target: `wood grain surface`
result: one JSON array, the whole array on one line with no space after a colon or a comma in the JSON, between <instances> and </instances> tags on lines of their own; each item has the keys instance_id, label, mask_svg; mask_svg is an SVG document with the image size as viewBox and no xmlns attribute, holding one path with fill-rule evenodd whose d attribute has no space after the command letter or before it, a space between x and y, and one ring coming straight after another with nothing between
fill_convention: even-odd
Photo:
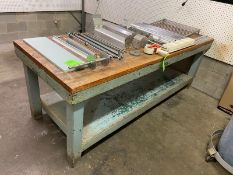
<instances>
[{"instance_id":1,"label":"wood grain surface","mask_svg":"<svg viewBox=\"0 0 233 175\"><path fill-rule=\"evenodd\" d=\"M138 57L131 56L127 52L122 60L112 60L108 66L98 66L94 71L88 68L80 71L68 72L64 72L58 68L35 50L30 46L26 44L23 40L14 40L14 46L24 53L30 59L41 69L45 71L47 74L53 78L65 88L68 92L72 94L89 88L111 80L143 68L149 65L155 64L159 62L163 59L162 56L156 55L149 55L143 54ZM172 59L172 57L179 55L185 52L194 50L204 45L211 44L214 40L210 38L209 40L201 44L197 45L175 52L170 55L168 59Z\"/></svg>"}]
</instances>

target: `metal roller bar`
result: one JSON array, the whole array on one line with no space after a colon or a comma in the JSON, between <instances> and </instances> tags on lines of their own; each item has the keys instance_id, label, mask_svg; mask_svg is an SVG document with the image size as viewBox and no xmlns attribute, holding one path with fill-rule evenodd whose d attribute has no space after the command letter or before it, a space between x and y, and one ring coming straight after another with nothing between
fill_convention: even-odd
<instances>
[{"instance_id":1,"label":"metal roller bar","mask_svg":"<svg viewBox=\"0 0 233 175\"><path fill-rule=\"evenodd\" d=\"M79 50L75 47L66 42L59 37L57 36L53 36L53 38L52 39L58 43L64 46L69 49L75 53L76 53L84 58L87 58L89 54L86 53L80 50Z\"/></svg>"},{"instance_id":2,"label":"metal roller bar","mask_svg":"<svg viewBox=\"0 0 233 175\"><path fill-rule=\"evenodd\" d=\"M112 48L92 38L84 35L82 34L78 34L76 33L73 35L84 41L88 43L96 48L100 49L100 50L105 52L115 58L119 58L118 59L122 58L122 53L119 51L115 50Z\"/></svg>"},{"instance_id":3,"label":"metal roller bar","mask_svg":"<svg viewBox=\"0 0 233 175\"><path fill-rule=\"evenodd\" d=\"M106 49L102 47L97 44L94 43L83 37L79 35L73 34L75 35L70 34L70 36L72 36L81 40L87 43L93 47L101 51L101 52L105 52L107 54L111 57L119 58L119 56L117 54L113 53Z\"/></svg>"},{"instance_id":4,"label":"metal roller bar","mask_svg":"<svg viewBox=\"0 0 233 175\"><path fill-rule=\"evenodd\" d=\"M88 40L89 40L94 43L99 45L104 48L116 54L118 54L118 51L100 42L87 35L81 34L79 35L87 39Z\"/></svg>"},{"instance_id":5,"label":"metal roller bar","mask_svg":"<svg viewBox=\"0 0 233 175\"><path fill-rule=\"evenodd\" d=\"M114 57L118 57L118 55L116 53L112 52L104 47L103 47L95 42L92 41L84 37L79 35L80 36L76 36L78 37L84 41L88 43L93 46L94 46L99 49L113 56Z\"/></svg>"},{"instance_id":6,"label":"metal roller bar","mask_svg":"<svg viewBox=\"0 0 233 175\"><path fill-rule=\"evenodd\" d=\"M69 38L68 39L67 37L66 42L71 45L84 52L89 55L96 55L96 53L86 48L86 47L79 43Z\"/></svg>"},{"instance_id":7,"label":"metal roller bar","mask_svg":"<svg viewBox=\"0 0 233 175\"><path fill-rule=\"evenodd\" d=\"M111 54L109 54L104 51L100 48L90 44L84 40L80 38L79 37L74 35L71 33L69 33L69 37L72 39L78 40L80 42L84 43L85 45L90 47L94 49L100 53L101 57L111 58L114 56Z\"/></svg>"},{"instance_id":8,"label":"metal roller bar","mask_svg":"<svg viewBox=\"0 0 233 175\"><path fill-rule=\"evenodd\" d=\"M89 33L84 33L84 35L85 35L95 40L96 40L101 43L111 48L120 52L124 52L124 49L119 48L113 45L100 37L94 35Z\"/></svg>"},{"instance_id":9,"label":"metal roller bar","mask_svg":"<svg viewBox=\"0 0 233 175\"><path fill-rule=\"evenodd\" d=\"M78 43L82 46L94 53L98 54L96 55L101 55L103 52L97 48L94 47L90 45L84 41L75 36L71 33L68 33L68 38L73 40L74 41Z\"/></svg>"},{"instance_id":10,"label":"metal roller bar","mask_svg":"<svg viewBox=\"0 0 233 175\"><path fill-rule=\"evenodd\" d=\"M124 50L125 49L121 49L110 44L104 40L99 37L98 37L94 35L88 34L90 33L86 33L84 34L80 34L84 37L92 42L94 42L102 47L103 47L108 50L118 55L119 58L123 58Z\"/></svg>"}]
</instances>

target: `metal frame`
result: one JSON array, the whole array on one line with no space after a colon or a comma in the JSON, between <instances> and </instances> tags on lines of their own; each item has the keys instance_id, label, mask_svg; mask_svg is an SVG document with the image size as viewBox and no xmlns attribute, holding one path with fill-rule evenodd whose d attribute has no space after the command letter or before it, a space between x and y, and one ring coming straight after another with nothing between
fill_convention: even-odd
<instances>
[{"instance_id":1,"label":"metal frame","mask_svg":"<svg viewBox=\"0 0 233 175\"><path fill-rule=\"evenodd\" d=\"M67 136L67 154L69 163L73 167L76 161L81 157L81 153L89 147L141 114L176 92L190 84L198 68L202 54L210 48L211 44L207 44L195 50L184 53L167 60L169 66L170 65L190 57L194 57L190 70L188 75L182 74L176 78L172 79L158 87L156 87L149 92L137 98L133 99L129 103L125 104L103 116L98 120L91 122L87 126L83 126L85 105L88 101L90 99L96 96L107 92L113 89L154 72L159 69L161 63L154 64L102 84L82 91L75 94L71 94L58 83L35 64L21 51L16 48L16 54L22 61L24 65L28 91L29 100L33 117L41 114L42 107ZM46 82L56 91L53 93L40 96L37 76L41 77ZM130 109L125 111L124 110L125 108ZM143 99L138 101L138 98Z\"/></svg>"}]
</instances>

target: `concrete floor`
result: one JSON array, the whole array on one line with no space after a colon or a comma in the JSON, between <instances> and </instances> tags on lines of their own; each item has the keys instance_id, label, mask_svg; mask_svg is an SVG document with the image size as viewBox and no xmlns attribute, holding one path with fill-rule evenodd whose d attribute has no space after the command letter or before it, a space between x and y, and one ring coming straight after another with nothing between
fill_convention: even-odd
<instances>
[{"instance_id":1,"label":"concrete floor","mask_svg":"<svg viewBox=\"0 0 233 175\"><path fill-rule=\"evenodd\" d=\"M206 144L209 138L209 134L216 129L224 127L229 120L229 116L215 108L218 105L216 100L192 88L185 89L169 99L157 107L149 111L140 118L134 122L85 152L81 160L74 169L69 168L66 159L66 137L46 115L42 121L36 121L31 118L22 66L20 61L15 56L12 45L0 45L0 95L1 99L0 114L0 174L5 175L59 175L63 174L78 175L119 175L131 174L138 175L146 174L177 175L185 174L194 175L204 174L217 175L224 175L229 174L217 163L205 163L205 152ZM42 94L50 89L42 82Z\"/></svg>"}]
</instances>

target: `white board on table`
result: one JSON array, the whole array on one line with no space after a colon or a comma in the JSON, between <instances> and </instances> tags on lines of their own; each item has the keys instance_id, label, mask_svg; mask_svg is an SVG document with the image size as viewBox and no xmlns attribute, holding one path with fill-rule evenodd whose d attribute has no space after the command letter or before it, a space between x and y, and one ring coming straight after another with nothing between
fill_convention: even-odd
<instances>
[{"instance_id":1,"label":"white board on table","mask_svg":"<svg viewBox=\"0 0 233 175\"><path fill-rule=\"evenodd\" d=\"M68 71L70 70L68 65L65 64L66 62L70 60L74 60L79 62L81 63L85 63L81 59L69 52L57 44L46 37L36 37L38 38L34 38L24 39L24 41L36 50L42 55L62 70L67 72Z\"/></svg>"}]
</instances>

